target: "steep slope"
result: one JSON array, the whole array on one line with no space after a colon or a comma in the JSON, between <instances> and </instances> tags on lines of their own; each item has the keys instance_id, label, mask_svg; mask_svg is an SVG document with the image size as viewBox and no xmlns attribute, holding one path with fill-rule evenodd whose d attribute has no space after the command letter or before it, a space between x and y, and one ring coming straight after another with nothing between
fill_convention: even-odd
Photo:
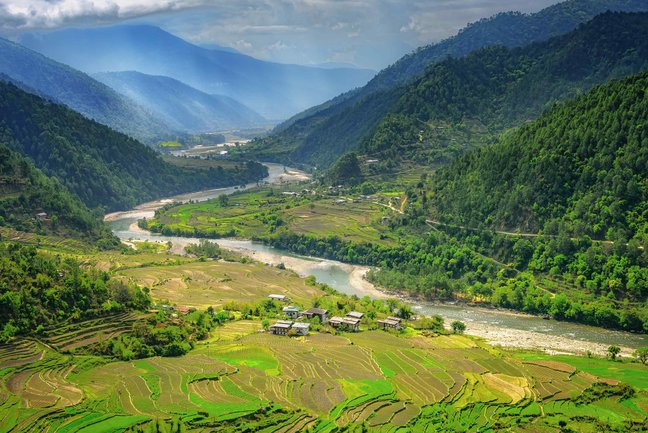
<instances>
[{"instance_id":1,"label":"steep slope","mask_svg":"<svg viewBox=\"0 0 648 433\"><path fill-rule=\"evenodd\" d=\"M147 141L172 133L170 129L148 111L103 84L98 82L87 75L24 47L0 38L0 74L4 74L16 81L24 84L24 90L35 91L41 96L66 105L76 111L103 124L142 140Z\"/></svg>"},{"instance_id":2,"label":"steep slope","mask_svg":"<svg viewBox=\"0 0 648 433\"><path fill-rule=\"evenodd\" d=\"M373 71L346 68L328 69L265 62L236 52L205 49L187 42L153 26L130 26L123 25L102 28L61 30L43 34L28 34L21 37L21 43L50 57L89 73L132 70L147 74L167 76L181 81L206 93L230 96L270 119L282 119L348 90L365 84L373 75Z\"/></svg>"},{"instance_id":3,"label":"steep slope","mask_svg":"<svg viewBox=\"0 0 648 433\"><path fill-rule=\"evenodd\" d=\"M434 217L474 226L485 224L490 227L536 232L542 229L552 234L560 224L563 231L574 236L588 235L597 239L613 239L619 232L628 238L635 236L639 239L648 235L648 135L648 71L598 88L572 102L558 106L504 139L501 143L469 153L436 173L429 200Z\"/></svg>"},{"instance_id":4,"label":"steep slope","mask_svg":"<svg viewBox=\"0 0 648 433\"><path fill-rule=\"evenodd\" d=\"M231 98L224 96L206 94L183 83L168 77L146 75L138 72L131 71L127 72L115 72L94 74L93 77L153 112L172 129L191 132L208 132L218 130L248 128L268 123L261 116L242 104Z\"/></svg>"},{"instance_id":5,"label":"steep slope","mask_svg":"<svg viewBox=\"0 0 648 433\"><path fill-rule=\"evenodd\" d=\"M648 14L605 13L567 35L520 48L491 47L479 50L466 57L448 59L430 66L422 76L406 85L387 91L374 93L351 109L334 115L317 127L318 134L311 134L297 146L285 149L284 157L306 162L327 165L344 152L358 148L384 163L371 166L381 172L402 158L414 159L418 163L429 164L451 159L468 148L485 144L504 129L524 122L536 116L555 101L572 97L598 83L640 71L648 66ZM304 135L285 132L266 142L278 139L283 143L295 144ZM363 135L372 119L379 119L374 129ZM289 129L296 131L301 126L299 122Z\"/></svg>"},{"instance_id":6,"label":"steep slope","mask_svg":"<svg viewBox=\"0 0 648 433\"><path fill-rule=\"evenodd\" d=\"M324 149L335 149L331 156L339 156L339 143L350 149L357 147L381 118L388 113L400 85L423 73L426 67L449 56L462 57L479 48L496 45L515 47L547 39L573 30L580 24L607 10L618 11L648 11L648 4L642 0L570 0L549 7L535 14L505 13L469 25L457 35L439 43L420 48L377 74L366 86L341 95L323 104L302 112L277 127L274 134L255 145L253 150L278 160L303 162L328 165L332 162L331 157L314 155ZM359 125L355 118L362 118L363 124Z\"/></svg>"},{"instance_id":7,"label":"steep slope","mask_svg":"<svg viewBox=\"0 0 648 433\"><path fill-rule=\"evenodd\" d=\"M104 246L116 245L118 241L98 217L91 212L77 197L73 195L59 182L44 175L28 160L0 143L0 226L10 227L27 232L51 232L65 236L82 237ZM46 213L39 218L38 213Z\"/></svg>"},{"instance_id":8,"label":"steep slope","mask_svg":"<svg viewBox=\"0 0 648 433\"><path fill-rule=\"evenodd\" d=\"M11 84L0 82L0 142L32 159L37 167L49 176L55 177L71 191L79 196L86 205L93 208L102 206L110 210L127 208L139 202L166 195L211 187L225 186L260 179L267 172L261 164L248 163L229 170L202 170L194 171L177 167L163 161L154 151L137 141L96 122L89 120L64 106L50 103L36 96L23 91Z\"/></svg>"}]
</instances>

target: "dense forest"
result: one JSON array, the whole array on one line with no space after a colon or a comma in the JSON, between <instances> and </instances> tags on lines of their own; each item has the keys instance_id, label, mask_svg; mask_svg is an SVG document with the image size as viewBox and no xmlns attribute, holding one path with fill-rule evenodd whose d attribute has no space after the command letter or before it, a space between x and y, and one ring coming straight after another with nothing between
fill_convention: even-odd
<instances>
[{"instance_id":1,"label":"dense forest","mask_svg":"<svg viewBox=\"0 0 648 433\"><path fill-rule=\"evenodd\" d=\"M0 251L0 343L16 335L32 332L41 332L48 327L64 322L85 319L126 310L147 308L150 303L149 296L136 287L109 278L108 274L93 270L86 270L76 261L38 252L35 247L9 243L1 243Z\"/></svg>"},{"instance_id":2,"label":"dense forest","mask_svg":"<svg viewBox=\"0 0 648 433\"><path fill-rule=\"evenodd\" d=\"M363 152L392 163L395 159L410 158L423 165L452 159L466 149L488 143L488 136L529 121L557 101L572 98L596 84L648 69L648 14L605 13L569 34L517 49L498 47L486 48L460 59L451 58L430 67L423 76L409 84L392 110L393 114L384 118L360 147ZM450 154L438 142L452 143L453 137L459 146ZM378 164L376 171L385 168Z\"/></svg>"},{"instance_id":3,"label":"dense forest","mask_svg":"<svg viewBox=\"0 0 648 433\"><path fill-rule=\"evenodd\" d=\"M261 155L267 160L297 163L307 163L328 166L345 151L357 148L368 136L381 119L392 111L392 106L403 92L403 85L422 74L429 65L445 60L448 56L461 57L483 47L494 46L515 47L544 40L573 30L579 25L608 10L617 11L646 11L648 7L643 0L571 0L553 5L534 14L504 13L469 25L457 35L439 43L420 48L379 73L366 86L346 93L297 115L277 127L271 136L254 143L249 152Z\"/></svg>"},{"instance_id":4,"label":"dense forest","mask_svg":"<svg viewBox=\"0 0 648 433\"><path fill-rule=\"evenodd\" d=\"M49 176L55 177L72 192L78 195L85 204L92 208L102 207L109 211L128 208L138 203L158 197L202 189L240 184L258 180L267 175L266 167L254 162L242 163L231 169L190 170L178 167L163 161L154 151L137 141L78 114L61 105L50 103L36 96L25 92L10 84L0 82L0 142L31 159L37 167Z\"/></svg>"},{"instance_id":5,"label":"dense forest","mask_svg":"<svg viewBox=\"0 0 648 433\"><path fill-rule=\"evenodd\" d=\"M46 176L33 166L29 160L0 143L0 226L9 226L21 231L41 233L54 233L61 236L82 238L91 241L99 247L109 247L118 245L118 241L96 215L91 212L80 199L72 194L59 182ZM39 219L36 214L45 212L46 216Z\"/></svg>"}]
</instances>

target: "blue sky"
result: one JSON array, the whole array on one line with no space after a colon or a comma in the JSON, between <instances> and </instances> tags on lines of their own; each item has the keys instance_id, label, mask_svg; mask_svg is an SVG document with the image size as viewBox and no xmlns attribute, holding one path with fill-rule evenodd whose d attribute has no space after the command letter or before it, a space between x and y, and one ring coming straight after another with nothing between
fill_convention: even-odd
<instances>
[{"instance_id":1,"label":"blue sky","mask_svg":"<svg viewBox=\"0 0 648 433\"><path fill-rule=\"evenodd\" d=\"M419 46L439 41L454 34L468 23L504 11L536 12L558 0L535 0L531 1L509 0L0 0L0 27L6 35L18 31L89 26L133 22L153 24L194 43L227 46L258 58L286 63L312 64L329 63L346 63L379 70Z\"/></svg>"}]
</instances>

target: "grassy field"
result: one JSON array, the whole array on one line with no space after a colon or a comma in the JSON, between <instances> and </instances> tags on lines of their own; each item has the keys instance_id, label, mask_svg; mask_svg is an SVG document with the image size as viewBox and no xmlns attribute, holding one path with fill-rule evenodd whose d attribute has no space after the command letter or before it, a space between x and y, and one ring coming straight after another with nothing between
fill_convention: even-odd
<instances>
[{"instance_id":1,"label":"grassy field","mask_svg":"<svg viewBox=\"0 0 648 433\"><path fill-rule=\"evenodd\" d=\"M288 195L294 191L271 189L266 187L230 196L226 203L216 200L198 203L180 205L163 212L159 219L150 222L153 225L157 224L175 231L184 231L193 233L194 229L214 237L238 236L248 238L268 236L278 227L286 227L293 233L325 237L334 232L340 239L358 242L370 242L391 245L395 244L397 238L383 223L383 217L393 217L394 212L385 206L391 199L396 203L400 202L400 197L386 194L369 198L358 196L320 196L303 195L295 197Z\"/></svg>"},{"instance_id":2,"label":"grassy field","mask_svg":"<svg viewBox=\"0 0 648 433\"><path fill-rule=\"evenodd\" d=\"M147 266L121 270L116 273L142 286L150 287L152 296L156 299L167 301L174 304L205 309L210 306L219 307L229 302L255 303L273 293L286 295L298 302L304 302L323 293L318 289L308 285L294 273L255 262L248 263L215 261L195 262L164 266Z\"/></svg>"}]
</instances>

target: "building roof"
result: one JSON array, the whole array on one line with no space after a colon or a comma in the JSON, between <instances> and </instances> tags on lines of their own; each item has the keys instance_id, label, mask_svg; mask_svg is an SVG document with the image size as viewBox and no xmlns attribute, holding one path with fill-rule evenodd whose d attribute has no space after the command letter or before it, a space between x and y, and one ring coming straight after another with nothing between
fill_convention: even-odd
<instances>
[{"instance_id":1,"label":"building roof","mask_svg":"<svg viewBox=\"0 0 648 433\"><path fill-rule=\"evenodd\" d=\"M354 325L354 326L359 324L360 323L360 319L345 317L344 319L343 317L343 322L346 324Z\"/></svg>"},{"instance_id":2,"label":"building roof","mask_svg":"<svg viewBox=\"0 0 648 433\"><path fill-rule=\"evenodd\" d=\"M383 324L391 326L398 326L400 325L400 321L394 320L392 320L388 318L389 319L382 320L378 320L377 323Z\"/></svg>"},{"instance_id":3,"label":"building roof","mask_svg":"<svg viewBox=\"0 0 648 433\"><path fill-rule=\"evenodd\" d=\"M292 322L290 322L280 321L270 326L270 328L288 329L292 326Z\"/></svg>"},{"instance_id":4,"label":"building roof","mask_svg":"<svg viewBox=\"0 0 648 433\"><path fill-rule=\"evenodd\" d=\"M282 320L278 320L276 323L276 324L291 325L294 323L292 321Z\"/></svg>"},{"instance_id":5,"label":"building roof","mask_svg":"<svg viewBox=\"0 0 648 433\"><path fill-rule=\"evenodd\" d=\"M395 321L399 323L400 323L402 319L397 317L392 316L388 316L386 319L386 320L390 320Z\"/></svg>"},{"instance_id":6,"label":"building roof","mask_svg":"<svg viewBox=\"0 0 648 433\"><path fill-rule=\"evenodd\" d=\"M344 319L343 318L338 316L335 316L331 318L330 317L329 322L330 324L343 323Z\"/></svg>"},{"instance_id":7,"label":"building roof","mask_svg":"<svg viewBox=\"0 0 648 433\"><path fill-rule=\"evenodd\" d=\"M314 314L319 315L328 314L328 310L314 307L312 307L304 311L305 314Z\"/></svg>"},{"instance_id":8,"label":"building roof","mask_svg":"<svg viewBox=\"0 0 648 433\"><path fill-rule=\"evenodd\" d=\"M309 329L310 325L311 324L300 322L295 322L292 326L293 328L302 329Z\"/></svg>"},{"instance_id":9,"label":"building roof","mask_svg":"<svg viewBox=\"0 0 648 433\"><path fill-rule=\"evenodd\" d=\"M364 313L355 311L354 311L347 313L347 315L345 316L353 318L360 319L364 316Z\"/></svg>"},{"instance_id":10,"label":"building roof","mask_svg":"<svg viewBox=\"0 0 648 433\"><path fill-rule=\"evenodd\" d=\"M275 294L272 294L268 295L268 298L277 299L285 299L286 297L286 295Z\"/></svg>"},{"instance_id":11,"label":"building roof","mask_svg":"<svg viewBox=\"0 0 648 433\"><path fill-rule=\"evenodd\" d=\"M286 306L281 310L284 312L299 312L300 310L300 308L295 306Z\"/></svg>"}]
</instances>

